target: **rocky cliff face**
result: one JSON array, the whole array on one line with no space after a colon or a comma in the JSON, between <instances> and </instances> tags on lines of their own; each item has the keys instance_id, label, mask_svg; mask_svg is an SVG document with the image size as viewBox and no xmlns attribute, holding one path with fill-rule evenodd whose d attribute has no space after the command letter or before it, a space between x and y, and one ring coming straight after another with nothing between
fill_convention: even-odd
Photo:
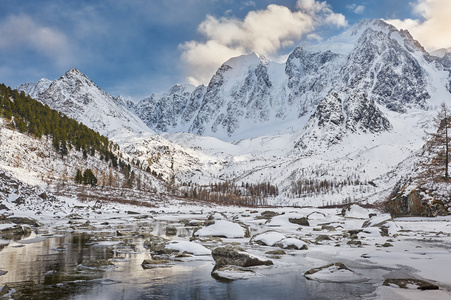
<instances>
[{"instance_id":1,"label":"rocky cliff face","mask_svg":"<svg viewBox=\"0 0 451 300\"><path fill-rule=\"evenodd\" d=\"M340 142L347 133L375 133L390 130L392 126L386 116L381 111L373 100L369 99L367 94L363 91L350 94L342 92L331 91L319 104L309 120L295 147L299 149L314 151L314 148L327 148Z\"/></svg>"},{"instance_id":2,"label":"rocky cliff face","mask_svg":"<svg viewBox=\"0 0 451 300\"><path fill-rule=\"evenodd\" d=\"M335 101L330 100L332 90L341 94L340 98L346 102L341 104L342 112L354 114L346 116L345 121L348 125L340 128L341 135L358 131L367 132L377 132L390 129L389 121L381 115L380 107L403 114L410 109L428 109L430 100L438 89L442 89L443 81L448 83L447 89L451 90L451 77L446 57L432 58L410 35L407 31L399 31L394 27L379 20L363 20L339 36L333 38L324 44L299 46L291 53L285 64L276 64L254 54L234 58L224 63L215 74L206 88L200 87L191 91L184 88L176 88L163 95L153 95L149 98L141 101L135 108L136 113L145 121L148 126L157 130L169 132L181 131L204 135L209 135L228 140L232 140L257 136L303 130L311 116L316 119L320 111L324 111L327 105L333 105L326 110L338 112ZM360 103L355 107L344 107L352 103ZM364 99L356 102L351 98Z\"/></svg>"}]
</instances>

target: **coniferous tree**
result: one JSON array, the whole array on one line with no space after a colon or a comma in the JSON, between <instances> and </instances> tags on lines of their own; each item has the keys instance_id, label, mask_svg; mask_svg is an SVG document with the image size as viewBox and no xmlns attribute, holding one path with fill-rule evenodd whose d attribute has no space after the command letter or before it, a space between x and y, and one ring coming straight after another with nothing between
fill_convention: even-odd
<instances>
[{"instance_id":1,"label":"coniferous tree","mask_svg":"<svg viewBox=\"0 0 451 300\"><path fill-rule=\"evenodd\" d=\"M84 171L83 176L83 184L88 185L86 184L90 184L92 186L96 186L97 184L97 179L94 175L91 169L88 169Z\"/></svg>"},{"instance_id":2,"label":"coniferous tree","mask_svg":"<svg viewBox=\"0 0 451 300\"><path fill-rule=\"evenodd\" d=\"M75 178L75 183L80 184L84 183L83 182L83 177L82 173L80 169L77 169L76 175Z\"/></svg>"},{"instance_id":3,"label":"coniferous tree","mask_svg":"<svg viewBox=\"0 0 451 300\"><path fill-rule=\"evenodd\" d=\"M433 124L437 131L433 133L428 133L429 139L425 146L425 156L427 156L427 160L422 163L423 168L424 170L420 176L425 179L430 178L439 179L447 181L450 179L449 172L450 139L451 117L451 109L444 103L442 103L437 115L433 120Z\"/></svg>"}]
</instances>

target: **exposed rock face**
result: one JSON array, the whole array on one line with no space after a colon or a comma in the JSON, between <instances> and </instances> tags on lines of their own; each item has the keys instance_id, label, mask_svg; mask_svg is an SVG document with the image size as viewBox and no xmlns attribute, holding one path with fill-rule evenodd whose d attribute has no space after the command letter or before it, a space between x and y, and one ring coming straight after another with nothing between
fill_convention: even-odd
<instances>
[{"instance_id":1,"label":"exposed rock face","mask_svg":"<svg viewBox=\"0 0 451 300\"><path fill-rule=\"evenodd\" d=\"M263 260L257 257L251 255L245 252L241 248L232 246L221 247L215 248L212 252L212 256L216 263L218 267L227 265L231 265L243 267L247 267L263 265L273 265L273 262L270 260Z\"/></svg>"},{"instance_id":2,"label":"exposed rock face","mask_svg":"<svg viewBox=\"0 0 451 300\"><path fill-rule=\"evenodd\" d=\"M446 215L448 214L447 210L442 201L437 200L433 197L428 195L427 191L419 187L413 187L409 185L403 187L398 183L388 200L386 206L387 209L393 217L406 216L419 216L434 217L438 215Z\"/></svg>"},{"instance_id":3,"label":"exposed rock face","mask_svg":"<svg viewBox=\"0 0 451 300\"><path fill-rule=\"evenodd\" d=\"M387 24L380 20L373 20L373 26L368 26L360 37L354 50L348 57L346 64L340 72L346 85L351 88L359 88L370 92L374 95L377 102L394 111L403 112L408 107L413 105L424 106L426 101L430 96L427 91L427 77L414 54L426 52L416 43L407 31L398 31L394 26Z\"/></svg>"},{"instance_id":4,"label":"exposed rock face","mask_svg":"<svg viewBox=\"0 0 451 300\"><path fill-rule=\"evenodd\" d=\"M368 133L376 133L390 130L392 126L387 118L376 105L374 101L370 99L366 93L361 91L346 93L348 92L341 92L331 91L319 104L309 120L305 128L305 133L301 135L299 142L296 144L296 148L307 149L312 146L312 141L326 148L338 143L344 138L346 134L359 132Z\"/></svg>"},{"instance_id":5,"label":"exposed rock face","mask_svg":"<svg viewBox=\"0 0 451 300\"><path fill-rule=\"evenodd\" d=\"M200 107L202 99L206 91L206 87L202 85L196 88L186 85L174 85L167 93L159 94L154 94L148 98L143 99L133 106L133 109L140 118L147 124L151 124L155 130L165 132L177 128L183 128L194 116L198 111Z\"/></svg>"}]
</instances>

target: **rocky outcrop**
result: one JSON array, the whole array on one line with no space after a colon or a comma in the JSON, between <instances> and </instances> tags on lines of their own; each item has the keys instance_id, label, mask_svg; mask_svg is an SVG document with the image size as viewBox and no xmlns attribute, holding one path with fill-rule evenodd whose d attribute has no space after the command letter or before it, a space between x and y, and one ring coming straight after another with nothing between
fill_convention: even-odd
<instances>
[{"instance_id":1,"label":"rocky outcrop","mask_svg":"<svg viewBox=\"0 0 451 300\"><path fill-rule=\"evenodd\" d=\"M15 224L21 224L29 225L34 227L38 227L42 226L42 224L36 220L32 218L28 217L15 217L11 216L7 218L10 221Z\"/></svg>"},{"instance_id":2,"label":"rocky outcrop","mask_svg":"<svg viewBox=\"0 0 451 300\"><path fill-rule=\"evenodd\" d=\"M432 195L429 194L429 191L420 187L410 185L402 186L398 183L391 194L386 204L386 208L393 217L408 216L417 216L434 217L438 215L448 215L448 210L445 206L442 201L438 200Z\"/></svg>"}]
</instances>

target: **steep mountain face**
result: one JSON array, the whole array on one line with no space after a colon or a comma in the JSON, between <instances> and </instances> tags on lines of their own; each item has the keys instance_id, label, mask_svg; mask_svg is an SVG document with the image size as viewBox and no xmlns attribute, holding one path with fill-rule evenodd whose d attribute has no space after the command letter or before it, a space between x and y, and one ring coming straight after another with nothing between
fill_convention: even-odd
<instances>
[{"instance_id":1,"label":"steep mountain face","mask_svg":"<svg viewBox=\"0 0 451 300\"><path fill-rule=\"evenodd\" d=\"M378 27L368 27L360 37L354 50L348 57L345 64L340 73L346 86L350 88L358 88L370 92L375 101L394 111L405 112L407 108L414 106L423 107L427 105L426 100L430 98L427 86L427 75L420 65L423 61L417 56L427 54L413 39L407 31L399 31L394 27L379 21L372 23Z\"/></svg>"},{"instance_id":2,"label":"steep mountain face","mask_svg":"<svg viewBox=\"0 0 451 300\"><path fill-rule=\"evenodd\" d=\"M377 106L373 100L369 99L367 94L364 92L348 95L347 93L340 93L332 91L320 102L315 111L311 116L300 138L295 147L300 148L305 150L312 146L328 148L332 145L339 143L347 132L354 133L358 132L369 133L376 133L391 130L392 126L387 118Z\"/></svg>"},{"instance_id":3,"label":"steep mountain face","mask_svg":"<svg viewBox=\"0 0 451 300\"><path fill-rule=\"evenodd\" d=\"M122 132L137 133L150 132L151 130L135 115L126 108L126 104L122 99L113 97L102 90L93 82L78 70L74 68L68 71L58 79L52 82L44 79L35 84L26 83L17 88L21 90L50 107L84 124L94 130L109 137L116 135Z\"/></svg>"},{"instance_id":4,"label":"steep mountain face","mask_svg":"<svg viewBox=\"0 0 451 300\"><path fill-rule=\"evenodd\" d=\"M326 105L330 101L323 101L333 91L343 94L346 99L358 96L365 92L372 108L384 107L390 111L404 113L411 109L427 109L439 102L438 98L451 89L449 70L446 55L439 59L431 57L410 35L407 31L399 31L394 27L380 20L362 20L344 33L322 44L299 46L289 55L285 64L277 64L255 54L251 54L231 59L223 64L212 78L203 94L197 88L191 92L185 88L172 89L162 96L153 95L148 99L142 100L135 108L136 113L145 121L148 126L158 131L171 132L179 131L212 136L226 140L234 140L303 130L309 119L316 111L319 104ZM371 122L354 127L343 127L344 132L350 133L360 131L372 132ZM191 114L182 114L189 107ZM379 126L385 130L391 126Z\"/></svg>"},{"instance_id":5,"label":"steep mountain face","mask_svg":"<svg viewBox=\"0 0 451 300\"><path fill-rule=\"evenodd\" d=\"M206 88L202 85L196 88L188 85L175 85L166 93L158 95L154 94L150 97L142 100L132 107L133 109L140 118L147 124L152 124L153 129L163 132L170 131L171 129L179 131L186 131L187 124L194 116L198 111L200 107L200 103L205 93Z\"/></svg>"}]
</instances>

